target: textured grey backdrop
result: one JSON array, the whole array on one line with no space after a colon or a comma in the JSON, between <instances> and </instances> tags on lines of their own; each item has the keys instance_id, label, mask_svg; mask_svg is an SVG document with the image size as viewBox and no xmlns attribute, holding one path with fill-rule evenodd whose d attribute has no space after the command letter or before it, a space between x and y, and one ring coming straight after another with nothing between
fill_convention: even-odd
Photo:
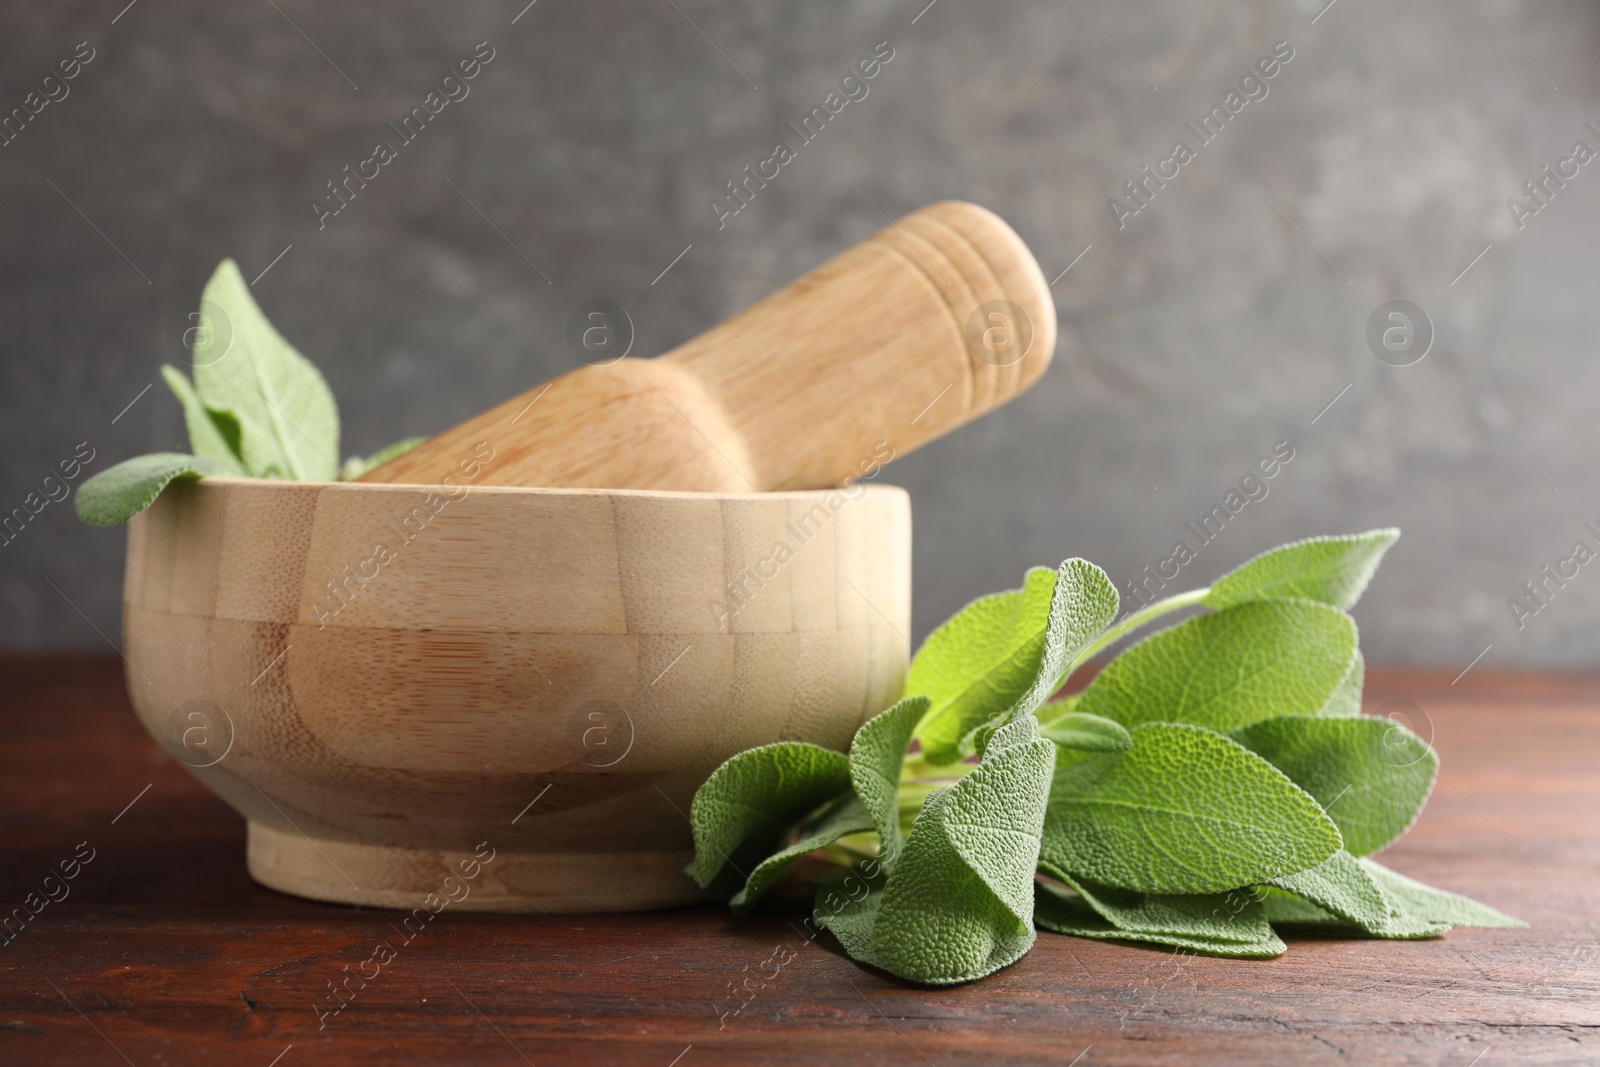
<instances>
[{"instance_id":1,"label":"textured grey backdrop","mask_svg":"<svg viewBox=\"0 0 1600 1067\"><path fill-rule=\"evenodd\" d=\"M4 336L0 511L10 511L85 440L97 471L130 454L183 444L178 407L155 378L169 314L189 308L219 258L239 260L273 319L327 373L344 411L346 454L440 428L576 364L562 338L570 309L596 296L623 304L638 327L635 355L663 352L880 227L882 219L947 196L982 202L1014 223L1054 279L1063 334L1048 378L1016 403L888 468L914 496L917 637L971 596L1015 584L1025 566L1084 554L1126 585L1279 441L1295 457L1183 572L1196 583L1285 538L1394 523L1406 533L1358 614L1370 659L1463 666L1492 642L1484 665L1593 666L1600 627L1600 567L1585 567L1519 630L1506 601L1600 525L1596 277L1600 166L1584 166L1519 226L1506 201L1583 141L1600 150L1595 62L1600 15L1589 3L1323 1L1162 3L864 0L783 5L690 0L343 3L102 1L8 6L0 13L0 112L9 112L84 40L95 57L0 153L0 336ZM52 503L0 551L0 645L16 648L95 646L117 637L123 533L81 527L66 502ZM708 200L826 94L855 60L886 39L894 60L756 200L719 231ZM470 89L320 231L310 203L484 40L495 54ZM1427 358L1403 369L1378 361L1364 338L1369 314L1395 297L1421 305L1437 332ZM1282 40L1294 56L1209 145L1186 130ZM1119 231L1107 200L1183 139L1197 154Z\"/></svg>"}]
</instances>

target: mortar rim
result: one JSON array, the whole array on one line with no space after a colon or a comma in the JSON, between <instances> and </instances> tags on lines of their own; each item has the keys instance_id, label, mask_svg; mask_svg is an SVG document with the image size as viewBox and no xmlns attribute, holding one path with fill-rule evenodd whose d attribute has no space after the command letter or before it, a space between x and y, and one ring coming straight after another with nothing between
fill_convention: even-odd
<instances>
[{"instance_id":1,"label":"mortar rim","mask_svg":"<svg viewBox=\"0 0 1600 1067\"><path fill-rule=\"evenodd\" d=\"M240 486L261 486L270 488L334 490L364 492L404 491L409 492L434 492L444 495L456 494L458 500L463 489L470 495L482 494L512 496L586 496L729 501L748 501L782 499L819 500L832 493L844 493L864 489L866 495L896 495L909 500L909 491L898 485L857 483L847 486L810 490L749 491L736 493L680 490L626 489L582 487L541 487L478 485L448 485L441 483L396 483L345 481L308 481L227 475L205 475L188 484L192 486L226 488Z\"/></svg>"}]
</instances>

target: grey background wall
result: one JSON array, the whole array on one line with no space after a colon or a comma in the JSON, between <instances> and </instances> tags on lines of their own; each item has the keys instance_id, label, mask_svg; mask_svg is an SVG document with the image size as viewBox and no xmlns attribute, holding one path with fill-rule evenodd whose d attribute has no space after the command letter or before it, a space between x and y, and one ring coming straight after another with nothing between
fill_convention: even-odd
<instances>
[{"instance_id":1,"label":"grey background wall","mask_svg":"<svg viewBox=\"0 0 1600 1067\"><path fill-rule=\"evenodd\" d=\"M974 199L1010 219L1055 279L1062 337L1048 378L1011 406L887 469L914 496L917 637L972 596L1015 584L1026 566L1084 554L1126 586L1280 441L1295 456L1184 570L1196 584L1280 540L1392 523L1406 532L1358 613L1370 659L1462 666L1492 643L1483 665L1594 667L1600 626L1600 566L1586 567L1519 629L1506 601L1600 525L1596 277L1600 167L1585 166L1520 226L1506 202L1581 139L1596 150L1598 10L1585 3L1308 1L1149 4L868 0L783 5L690 0L343 3L96 0L0 10L0 110L10 111L84 40L95 58L0 154L0 512L16 506L85 441L96 471L137 452L184 446L178 408L156 377L169 318L191 308L217 260L240 262L269 316L326 372L342 406L347 455L449 424L577 363L562 338L570 310L595 296L619 302L637 325L634 355L657 353L711 325L906 211L945 196ZM97 647L117 638L123 533L81 527L67 502L51 503L0 551L0 646ZM720 229L709 202L881 40L895 58L749 206ZM320 231L311 203L346 164L353 166L481 40L495 53L472 87ZM1398 297L1424 308L1436 334L1427 358L1403 368L1376 359L1364 336L1373 309ZM1294 57L1209 145L1187 130L1280 40ZM1107 200L1182 139L1197 153L1120 231Z\"/></svg>"}]
</instances>

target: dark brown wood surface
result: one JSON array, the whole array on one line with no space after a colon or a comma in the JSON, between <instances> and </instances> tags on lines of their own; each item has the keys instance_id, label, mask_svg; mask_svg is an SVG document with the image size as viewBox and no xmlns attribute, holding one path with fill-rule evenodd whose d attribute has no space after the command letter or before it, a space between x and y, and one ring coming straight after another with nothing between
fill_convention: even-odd
<instances>
[{"instance_id":1,"label":"dark brown wood surface","mask_svg":"<svg viewBox=\"0 0 1600 1067\"><path fill-rule=\"evenodd\" d=\"M923 991L861 968L798 931L808 895L797 885L754 915L737 919L715 905L633 916L520 916L446 912L403 945L391 912L316 904L256 887L244 871L243 822L146 737L128 707L117 659L0 659L0 912L20 907L85 841L95 855L0 953L0 1064L206 1064L210 1067L328 1064L613 1064L690 1067L714 1064L1363 1064L1600 1064L1600 835L1600 680L1470 673L1452 688L1449 674L1373 671L1368 710L1399 711L1439 748L1444 770L1421 821L1385 858L1398 871L1471 895L1531 922L1529 929L1455 930L1439 940L1413 943L1288 937L1289 953L1271 962L1220 960L1042 934L1033 952L1006 972L958 989ZM398 951L336 1016L330 986L367 961L384 938Z\"/></svg>"}]
</instances>

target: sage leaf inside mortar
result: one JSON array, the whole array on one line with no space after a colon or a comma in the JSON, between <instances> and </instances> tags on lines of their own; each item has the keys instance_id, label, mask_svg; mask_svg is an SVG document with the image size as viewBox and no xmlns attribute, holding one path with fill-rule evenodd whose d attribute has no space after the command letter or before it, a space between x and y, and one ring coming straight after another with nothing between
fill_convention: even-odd
<instances>
[{"instance_id":1,"label":"sage leaf inside mortar","mask_svg":"<svg viewBox=\"0 0 1600 1067\"><path fill-rule=\"evenodd\" d=\"M224 260L204 289L193 337L193 380L173 366L163 365L161 375L182 407L192 455L161 453L127 460L89 479L79 488L75 505L82 521L105 526L120 525L151 504L171 481L218 475L313 481L351 480L426 439L410 437L366 458L352 457L338 465L340 422L334 396L317 368L275 330L256 303L234 261Z\"/></svg>"}]
</instances>

